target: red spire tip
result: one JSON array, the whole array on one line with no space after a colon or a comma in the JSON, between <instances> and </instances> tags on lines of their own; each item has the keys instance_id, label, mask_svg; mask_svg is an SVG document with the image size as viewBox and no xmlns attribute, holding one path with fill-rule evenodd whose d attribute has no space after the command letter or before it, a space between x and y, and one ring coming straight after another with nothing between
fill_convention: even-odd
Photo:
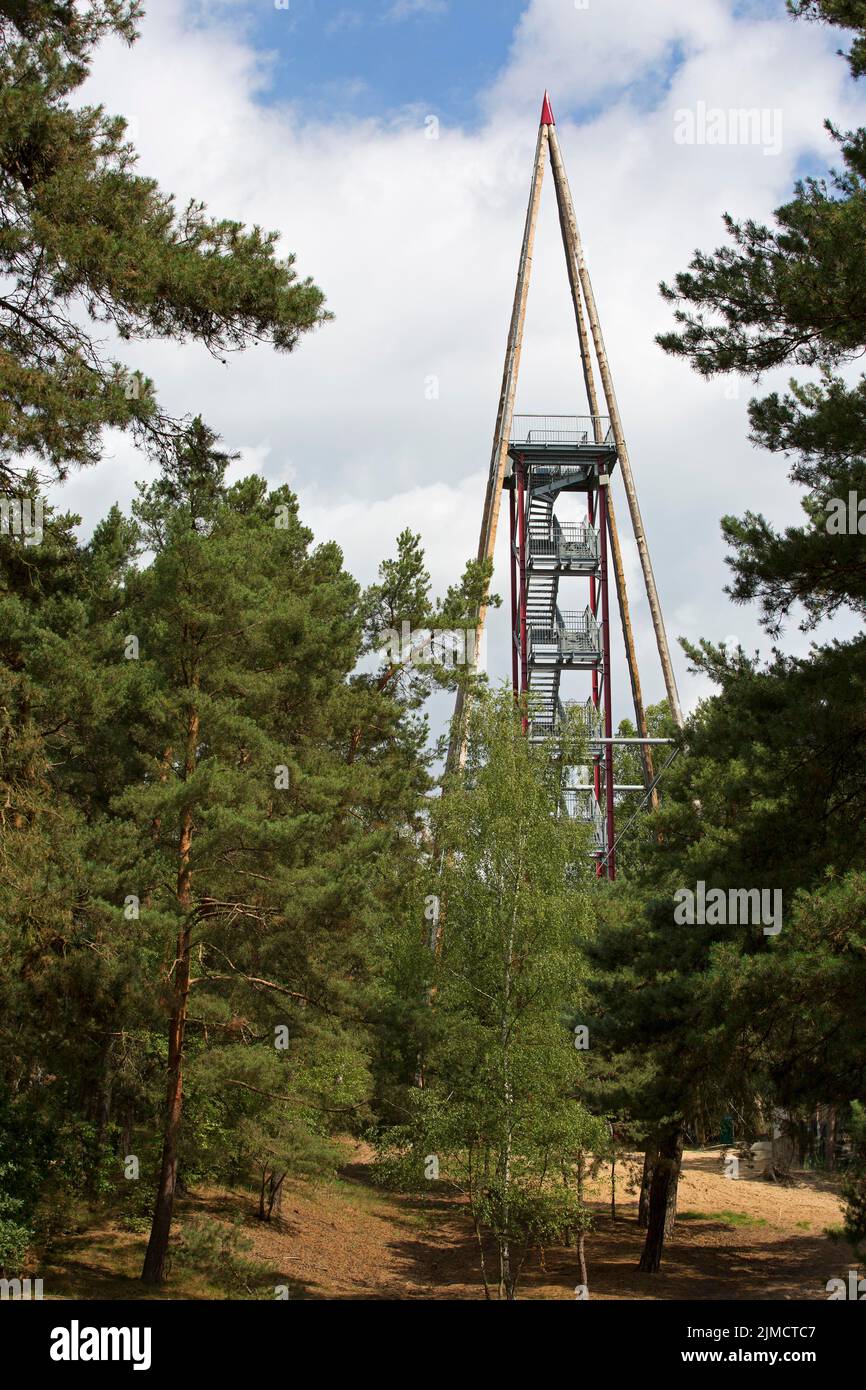
<instances>
[{"instance_id":1,"label":"red spire tip","mask_svg":"<svg viewBox=\"0 0 866 1390\"><path fill-rule=\"evenodd\" d=\"M555 120L548 92L545 90L541 119L541 124L549 126L555 125Z\"/></svg>"}]
</instances>

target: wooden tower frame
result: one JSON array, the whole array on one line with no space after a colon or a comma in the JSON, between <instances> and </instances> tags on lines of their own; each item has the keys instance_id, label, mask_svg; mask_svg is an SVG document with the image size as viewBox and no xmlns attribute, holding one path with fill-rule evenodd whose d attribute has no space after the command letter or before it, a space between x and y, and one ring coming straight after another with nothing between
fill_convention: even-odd
<instances>
[{"instance_id":1,"label":"wooden tower frame","mask_svg":"<svg viewBox=\"0 0 866 1390\"><path fill-rule=\"evenodd\" d=\"M478 548L479 562L493 560L503 489L510 492L510 542L513 601L513 679L516 693L528 689L527 651L532 631L526 614L527 558L532 548L527 532L526 459L514 437L515 405L536 232L545 167L549 155L575 318L591 440L584 430L574 433L574 457L585 474L589 523L598 529L598 565L590 575L590 611L600 618L599 660L593 670L593 702L604 718L604 734L595 738L603 753L596 760L596 797L604 803L604 842L598 869L609 877L615 876L613 750L610 669L608 573L613 570L647 798L658 806L651 744L663 741L649 739L630 613L616 514L609 480L614 462L619 465L648 600L670 710L677 727L682 727L683 717L654 573L594 293L576 220L549 95L545 91L509 330ZM463 687L458 692L448 754L448 773L460 772L465 762L469 695ZM477 667L488 606L486 596L476 613L475 662ZM602 413L596 381L597 368L607 414ZM546 431L548 437L566 431Z\"/></svg>"}]
</instances>

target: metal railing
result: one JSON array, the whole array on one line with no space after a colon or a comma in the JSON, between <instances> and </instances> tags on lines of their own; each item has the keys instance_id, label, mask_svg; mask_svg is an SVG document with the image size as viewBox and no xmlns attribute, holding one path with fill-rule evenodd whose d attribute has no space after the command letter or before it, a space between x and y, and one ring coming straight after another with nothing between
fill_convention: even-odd
<instances>
[{"instance_id":1,"label":"metal railing","mask_svg":"<svg viewBox=\"0 0 866 1390\"><path fill-rule=\"evenodd\" d=\"M567 561L580 561L597 562L599 554L599 542L597 530L587 523L565 523L554 528L546 535L533 534L530 530L529 543L530 557L538 559L551 559Z\"/></svg>"},{"instance_id":2,"label":"metal railing","mask_svg":"<svg viewBox=\"0 0 866 1390\"><path fill-rule=\"evenodd\" d=\"M603 852L605 848L606 834L606 823L604 813L596 800L592 791L567 788L562 791L562 813L568 817L591 825L595 849Z\"/></svg>"},{"instance_id":3,"label":"metal railing","mask_svg":"<svg viewBox=\"0 0 866 1390\"><path fill-rule=\"evenodd\" d=\"M592 635L593 639L597 639L600 626L588 605L582 612L568 611L563 612L557 611L556 624L561 635L576 638Z\"/></svg>"},{"instance_id":4,"label":"metal railing","mask_svg":"<svg viewBox=\"0 0 866 1390\"><path fill-rule=\"evenodd\" d=\"M560 733L564 722L570 717L576 720L578 735L582 735L590 744L597 743L603 738L603 714L595 706L590 698L585 701L563 701L557 698L555 714L551 715L543 710L530 719L532 738L549 738ZM597 748L593 756L600 756Z\"/></svg>"},{"instance_id":5,"label":"metal railing","mask_svg":"<svg viewBox=\"0 0 866 1390\"><path fill-rule=\"evenodd\" d=\"M560 717L564 718L569 714L576 715L579 727L589 741L598 740L603 736L603 717L601 712L593 703L592 699L588 698L585 702L579 701L572 701L560 702Z\"/></svg>"},{"instance_id":6,"label":"metal railing","mask_svg":"<svg viewBox=\"0 0 866 1390\"><path fill-rule=\"evenodd\" d=\"M524 443L529 447L560 446L588 447L598 443L608 445L614 441L609 416L537 415L514 415L510 439L512 445Z\"/></svg>"},{"instance_id":7,"label":"metal railing","mask_svg":"<svg viewBox=\"0 0 866 1390\"><path fill-rule=\"evenodd\" d=\"M599 655L601 650L599 626L588 605L583 613L575 612L556 612L553 625L531 622L529 626L529 648L555 648L564 659L580 655Z\"/></svg>"}]
</instances>

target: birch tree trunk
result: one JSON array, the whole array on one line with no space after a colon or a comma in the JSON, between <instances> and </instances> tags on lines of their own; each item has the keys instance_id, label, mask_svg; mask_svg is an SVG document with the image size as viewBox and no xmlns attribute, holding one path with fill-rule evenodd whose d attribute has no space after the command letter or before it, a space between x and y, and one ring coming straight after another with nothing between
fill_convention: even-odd
<instances>
[{"instance_id":1,"label":"birch tree trunk","mask_svg":"<svg viewBox=\"0 0 866 1390\"><path fill-rule=\"evenodd\" d=\"M505 1131L502 1168L504 1189L503 1208L503 1234L500 1244L500 1296L510 1301L515 1298L515 1277L512 1270L509 1224L510 1217L509 1204L512 1159L513 1089L510 1071L511 997L515 929L519 902L520 882L522 875L523 850L521 845L516 868L513 904L504 945L503 974L503 994L500 1018L500 1035L502 1050Z\"/></svg>"}]
</instances>

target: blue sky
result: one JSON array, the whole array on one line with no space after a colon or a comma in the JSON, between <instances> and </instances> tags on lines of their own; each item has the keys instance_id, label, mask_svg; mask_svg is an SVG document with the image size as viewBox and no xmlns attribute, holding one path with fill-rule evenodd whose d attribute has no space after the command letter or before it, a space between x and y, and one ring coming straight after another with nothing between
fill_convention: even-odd
<instances>
[{"instance_id":1,"label":"blue sky","mask_svg":"<svg viewBox=\"0 0 866 1390\"><path fill-rule=\"evenodd\" d=\"M477 99L506 63L514 29L527 0L290 0L290 9L277 9L272 0L259 0L249 11L250 37L256 45L278 54L270 100L289 98L313 114L348 113L357 116L381 116L417 103L446 121L472 126L479 115Z\"/></svg>"}]
</instances>

